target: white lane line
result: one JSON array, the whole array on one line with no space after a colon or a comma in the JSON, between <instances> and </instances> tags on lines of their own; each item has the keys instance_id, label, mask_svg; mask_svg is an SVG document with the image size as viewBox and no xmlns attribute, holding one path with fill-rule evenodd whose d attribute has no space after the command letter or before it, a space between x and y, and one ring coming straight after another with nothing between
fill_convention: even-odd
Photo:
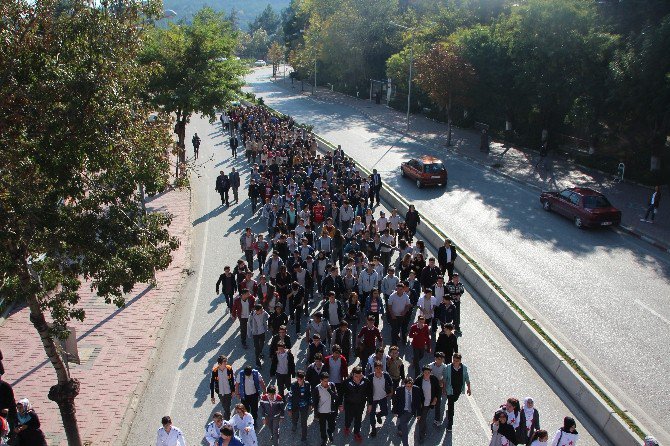
<instances>
[{"instance_id":1,"label":"white lane line","mask_svg":"<svg viewBox=\"0 0 670 446\"><path fill-rule=\"evenodd\" d=\"M180 351L182 354L186 351L194 322L195 315L199 300L203 275L205 259L205 254L208 244L208 231L210 219L206 219L204 227L204 235L200 263L199 267L194 300L191 303L191 312L186 332L183 338L183 342ZM175 381L172 389L168 407L168 414L173 411L176 394L180 381L183 369L178 367L175 376ZM212 188L207 187L206 200L205 206L208 207L210 202L210 189Z\"/></svg>"},{"instance_id":2,"label":"white lane line","mask_svg":"<svg viewBox=\"0 0 670 446\"><path fill-rule=\"evenodd\" d=\"M490 435L491 430L489 424L484 417L482 412L472 396L467 396L467 399L470 404L485 435L486 436Z\"/></svg>"},{"instance_id":3,"label":"white lane line","mask_svg":"<svg viewBox=\"0 0 670 446\"><path fill-rule=\"evenodd\" d=\"M642 307L660 319L668 325L670 325L670 320L669 320L662 315L660 314L638 299L635 299L635 303Z\"/></svg>"}]
</instances>

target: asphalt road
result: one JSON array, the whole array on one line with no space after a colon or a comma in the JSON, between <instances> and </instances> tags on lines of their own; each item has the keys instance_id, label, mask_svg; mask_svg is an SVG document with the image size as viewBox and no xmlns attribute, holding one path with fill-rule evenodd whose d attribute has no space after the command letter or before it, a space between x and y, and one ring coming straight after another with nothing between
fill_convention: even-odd
<instances>
[{"instance_id":1,"label":"asphalt road","mask_svg":"<svg viewBox=\"0 0 670 446\"><path fill-rule=\"evenodd\" d=\"M670 442L670 382L667 378L670 329L670 256L635 238L610 230L579 230L568 220L542 210L536 192L495 174L448 152L428 147L371 122L348 106L322 102L279 87L269 80L270 70L261 68L247 77L251 91L277 110L294 116L297 121L314 125L315 132L335 144L339 144L365 167L378 169L387 185L397 190L424 215L436 223L475 259L595 377L635 417L652 430L662 443ZM449 172L448 188L419 189L398 174L401 161L424 154L434 155L444 160ZM378 106L366 101L368 107Z\"/></svg>"},{"instance_id":2,"label":"asphalt road","mask_svg":"<svg viewBox=\"0 0 670 446\"><path fill-rule=\"evenodd\" d=\"M242 170L242 180L246 182L247 170L243 159L230 160L226 142L217 125L211 125L203 119L194 118L187 129L187 142L195 130L201 138L200 160L204 165L192 176L193 198L192 220L194 226L191 274L178 301L176 311L146 390L141 401L126 444L132 446L155 444L155 435L162 415L171 414L174 424L184 431L189 445L202 443L205 425L220 405L213 406L209 400L210 371L218 354L228 354L236 370L253 361L252 350L243 350L238 340L239 328L225 313L225 304L221 296L215 294L214 285L224 265L232 265L242 256L239 247L239 235L247 225L261 230L247 202L227 209L219 206L220 199L214 190L215 178L221 168L228 172L232 166ZM579 446L603 444L602 434L590 426L588 419L552 381L543 369L517 349L518 340L500 331L487 308L479 307L477 296L466 294L463 304L463 336L460 341L460 348L471 374L473 395L458 400L453 434L447 435L445 429L431 426L426 444L469 446L488 444L489 434L488 422L494 411L508 396L533 396L541 415L542 426L553 433L560 425L565 415L572 415L577 419L582 436ZM366 439L365 444L376 445L400 444L390 420L386 420L376 439ZM299 367L306 367L303 351L306 345L303 334L293 348ZM354 444L351 436L345 438L341 433L343 421L339 416L336 445ZM296 444L287 423L280 444ZM319 444L317 425L309 428L309 445ZM266 431L260 430L259 445L268 444ZM262 371L267 380L270 364L263 366ZM363 433L367 432L368 422L363 422ZM289 335L294 335L292 326Z\"/></svg>"}]
</instances>

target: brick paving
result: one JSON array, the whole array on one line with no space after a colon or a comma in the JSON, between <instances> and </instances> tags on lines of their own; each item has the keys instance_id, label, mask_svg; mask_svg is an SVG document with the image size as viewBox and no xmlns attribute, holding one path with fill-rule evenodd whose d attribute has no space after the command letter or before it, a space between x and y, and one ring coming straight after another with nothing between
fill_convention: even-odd
<instances>
[{"instance_id":1,"label":"brick paving","mask_svg":"<svg viewBox=\"0 0 670 446\"><path fill-rule=\"evenodd\" d=\"M489 155L480 151L480 135L476 131L452 127L452 145L447 149L456 154L510 179L539 190L554 190L577 185L595 188L607 195L611 202L622 210L622 222L620 229L665 251L670 251L670 206L662 200L654 224L639 221L646 211L646 205L652 192L651 188L628 181L621 183L614 181L614 176L576 164L567 159L550 156L546 168L535 168L535 164L539 156L538 152L519 147L512 147L503 155L505 148L501 142L492 141ZM340 104L351 107L373 122L431 146L444 150L447 137L447 125L420 115L411 115L409 134L406 130L406 114L402 112L383 105L378 105L368 100L362 100L324 88L318 88L315 100ZM289 81L278 78L276 84L292 91L299 92L298 88L291 88ZM670 193L666 184L662 189L662 196ZM312 96L310 92L305 91L301 94Z\"/></svg>"},{"instance_id":2,"label":"brick paving","mask_svg":"<svg viewBox=\"0 0 670 446\"><path fill-rule=\"evenodd\" d=\"M168 212L175 215L169 232L181 239L181 245L173 254L173 261L169 268L157 273L157 288L139 284L126 298L126 306L120 310L112 304L107 304L84 283L81 289L81 306L87 311L84 323L72 324L77 332L81 365L71 364L71 375L81 381L81 392L76 401L78 421L83 440L93 445L110 445L119 434L124 414L138 387L143 381L157 343L159 330L181 289L189 263L190 221L190 190L173 190L154 197L147 204L147 210ZM15 307L0 327L0 340L5 358L6 380L13 385L16 398L28 397L39 415L49 446L67 446L57 405L46 397L50 387L56 383L55 372L46 357L38 336L29 320L28 307Z\"/></svg>"}]
</instances>

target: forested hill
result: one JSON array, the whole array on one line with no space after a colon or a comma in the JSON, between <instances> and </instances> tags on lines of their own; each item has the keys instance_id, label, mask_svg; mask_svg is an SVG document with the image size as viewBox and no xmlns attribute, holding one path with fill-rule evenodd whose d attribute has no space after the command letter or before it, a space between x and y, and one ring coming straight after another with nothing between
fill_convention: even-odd
<instances>
[{"instance_id":1,"label":"forested hill","mask_svg":"<svg viewBox=\"0 0 670 446\"><path fill-rule=\"evenodd\" d=\"M178 19L184 19L189 20L191 16L201 9L205 6L209 6L218 11L224 11L227 15L234 11L237 17L237 23L241 28L246 30L248 24L254 20L269 4L277 13L290 4L290 0L163 0L165 9L171 9L178 13Z\"/></svg>"}]
</instances>

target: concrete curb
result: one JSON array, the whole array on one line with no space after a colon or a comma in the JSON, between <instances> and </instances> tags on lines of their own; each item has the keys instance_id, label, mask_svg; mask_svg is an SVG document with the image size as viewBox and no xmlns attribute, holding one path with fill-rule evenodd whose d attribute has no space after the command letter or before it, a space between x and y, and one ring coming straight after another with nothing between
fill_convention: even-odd
<instances>
[{"instance_id":1,"label":"concrete curb","mask_svg":"<svg viewBox=\"0 0 670 446\"><path fill-rule=\"evenodd\" d=\"M497 284L459 248L460 254L456 261L456 268L523 344L559 383L581 409L590 416L591 420L606 436L609 441L616 445L629 446L641 443L641 439L617 413L614 409L626 414L635 425L644 432L648 431L615 402L616 400L597 384L574 359L570 357L557 341L553 339L536 324L534 320L528 318L521 307L500 292L502 288ZM435 247L440 247L448 236L424 218L418 231L424 239ZM403 213L407 211L409 205L404 199L388 188L383 188L380 194L385 201ZM334 146L317 135L321 151L334 151ZM594 385L586 381L577 371L579 368ZM598 392L604 394L613 403L612 408ZM368 174L368 170L356 163L358 169ZM552 343L557 346L562 352L553 347Z\"/></svg>"},{"instance_id":2,"label":"concrete curb","mask_svg":"<svg viewBox=\"0 0 670 446\"><path fill-rule=\"evenodd\" d=\"M121 419L121 427L117 436L112 443L113 446L125 446L135 417L141 400L143 396L153 372L168 329L171 325L176 313L177 302L174 298L170 303L170 307L168 311L156 333L156 344L150 357L148 363L147 368L142 375L132 395L124 413ZM186 250L186 260L185 268L189 268L192 262L191 242L193 234L193 227L189 225L187 240L181 240ZM179 294L183 288L187 278L187 274L182 274L181 280L177 288L177 294ZM192 190L189 186L189 220L191 220Z\"/></svg>"}]
</instances>

